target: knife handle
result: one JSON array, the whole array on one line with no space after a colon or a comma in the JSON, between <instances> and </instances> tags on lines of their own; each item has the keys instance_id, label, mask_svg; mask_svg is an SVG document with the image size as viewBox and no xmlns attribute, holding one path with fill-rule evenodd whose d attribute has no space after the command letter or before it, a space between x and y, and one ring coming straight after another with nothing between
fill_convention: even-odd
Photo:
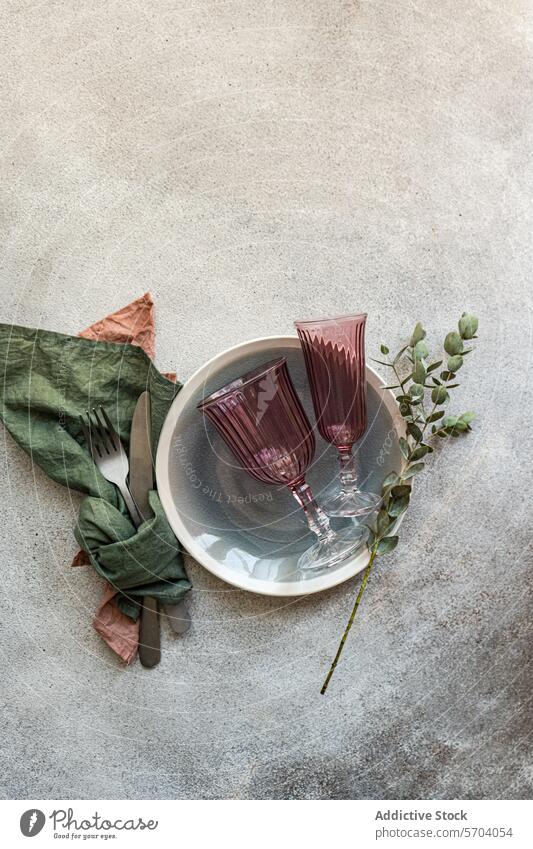
<instances>
[{"instance_id":1,"label":"knife handle","mask_svg":"<svg viewBox=\"0 0 533 849\"><path fill-rule=\"evenodd\" d=\"M138 652L140 662L144 667L151 668L155 666L159 663L161 658L160 639L160 628L157 598L145 596L142 603Z\"/></svg>"}]
</instances>

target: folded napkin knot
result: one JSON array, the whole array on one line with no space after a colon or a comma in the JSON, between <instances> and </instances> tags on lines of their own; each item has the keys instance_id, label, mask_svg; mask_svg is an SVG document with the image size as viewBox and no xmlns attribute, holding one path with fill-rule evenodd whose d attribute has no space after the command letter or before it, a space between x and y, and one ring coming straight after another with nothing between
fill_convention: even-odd
<instances>
[{"instance_id":1,"label":"folded napkin knot","mask_svg":"<svg viewBox=\"0 0 533 849\"><path fill-rule=\"evenodd\" d=\"M151 596L163 603L174 604L181 600L191 587L185 571L179 545L168 523L157 492L152 490L149 494L149 502L154 516L144 522L136 529L129 518L111 503L99 497L89 496L82 501L75 533L78 544L87 552L94 567L118 592L117 603L121 611L134 620L139 616L139 601L144 596Z\"/></svg>"}]
</instances>

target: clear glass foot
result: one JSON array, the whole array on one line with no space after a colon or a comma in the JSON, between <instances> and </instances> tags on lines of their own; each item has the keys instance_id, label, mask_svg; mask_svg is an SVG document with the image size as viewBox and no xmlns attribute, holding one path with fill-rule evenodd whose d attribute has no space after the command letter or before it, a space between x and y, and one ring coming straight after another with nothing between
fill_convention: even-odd
<instances>
[{"instance_id":1,"label":"clear glass foot","mask_svg":"<svg viewBox=\"0 0 533 849\"><path fill-rule=\"evenodd\" d=\"M349 557L359 549L367 538L368 530L365 525L359 526L354 523L339 531L331 531L328 535L321 538L301 555L297 565L300 571L312 571L324 569L332 566Z\"/></svg>"},{"instance_id":2,"label":"clear glass foot","mask_svg":"<svg viewBox=\"0 0 533 849\"><path fill-rule=\"evenodd\" d=\"M352 445L337 445L339 465L338 475L321 494L320 503L327 515L334 517L359 517L368 515L378 508L381 500L378 495L360 490L358 486L358 478L356 464L356 458L352 455Z\"/></svg>"},{"instance_id":3,"label":"clear glass foot","mask_svg":"<svg viewBox=\"0 0 533 849\"><path fill-rule=\"evenodd\" d=\"M381 500L379 496L373 493L359 490L356 486L351 486L344 489L338 478L320 495L320 503L326 513L330 516L340 517L341 516L350 517L367 516L378 508Z\"/></svg>"}]
</instances>

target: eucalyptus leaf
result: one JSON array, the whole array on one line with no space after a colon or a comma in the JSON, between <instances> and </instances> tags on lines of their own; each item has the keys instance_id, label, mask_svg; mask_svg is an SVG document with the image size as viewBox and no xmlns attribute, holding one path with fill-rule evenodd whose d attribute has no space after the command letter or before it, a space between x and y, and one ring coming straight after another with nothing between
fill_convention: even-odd
<instances>
[{"instance_id":1,"label":"eucalyptus leaf","mask_svg":"<svg viewBox=\"0 0 533 849\"><path fill-rule=\"evenodd\" d=\"M460 334L463 339L471 339L475 337L478 327L478 319L474 315L467 313L463 313L458 324Z\"/></svg>"},{"instance_id":2,"label":"eucalyptus leaf","mask_svg":"<svg viewBox=\"0 0 533 849\"><path fill-rule=\"evenodd\" d=\"M415 382L409 388L409 395L413 398L419 398L423 397L424 393L424 389L423 385Z\"/></svg>"},{"instance_id":3,"label":"eucalyptus leaf","mask_svg":"<svg viewBox=\"0 0 533 849\"><path fill-rule=\"evenodd\" d=\"M447 367L449 372L456 373L462 366L464 361L462 355L456 355L449 358L447 362Z\"/></svg>"},{"instance_id":4,"label":"eucalyptus leaf","mask_svg":"<svg viewBox=\"0 0 533 849\"><path fill-rule=\"evenodd\" d=\"M415 347L418 342L422 340L426 337L426 332L420 322L418 322L415 327L410 340L410 346Z\"/></svg>"},{"instance_id":5,"label":"eucalyptus leaf","mask_svg":"<svg viewBox=\"0 0 533 849\"><path fill-rule=\"evenodd\" d=\"M449 399L449 394L444 386L438 386L433 389L431 395L432 400L434 404L445 405Z\"/></svg>"},{"instance_id":6,"label":"eucalyptus leaf","mask_svg":"<svg viewBox=\"0 0 533 849\"><path fill-rule=\"evenodd\" d=\"M381 344L380 349L381 353L385 355L388 355L389 353L389 348L383 344Z\"/></svg>"},{"instance_id":7,"label":"eucalyptus leaf","mask_svg":"<svg viewBox=\"0 0 533 849\"><path fill-rule=\"evenodd\" d=\"M402 480L407 480L414 476L425 468L425 463L416 463L409 467L402 475Z\"/></svg>"},{"instance_id":8,"label":"eucalyptus leaf","mask_svg":"<svg viewBox=\"0 0 533 849\"><path fill-rule=\"evenodd\" d=\"M403 484L395 486L391 489L391 495L394 497L402 497L405 495L410 495L411 491L411 486L407 484Z\"/></svg>"},{"instance_id":9,"label":"eucalyptus leaf","mask_svg":"<svg viewBox=\"0 0 533 849\"><path fill-rule=\"evenodd\" d=\"M410 462L422 459L425 456L432 451L431 447L426 445L420 445L411 453L409 458Z\"/></svg>"},{"instance_id":10,"label":"eucalyptus leaf","mask_svg":"<svg viewBox=\"0 0 533 849\"><path fill-rule=\"evenodd\" d=\"M392 486L399 480L399 476L396 472L392 472L384 479L382 485L382 489L386 489L387 487Z\"/></svg>"},{"instance_id":11,"label":"eucalyptus leaf","mask_svg":"<svg viewBox=\"0 0 533 849\"><path fill-rule=\"evenodd\" d=\"M451 331L453 332L448 333L445 339L444 344L444 348L447 353L452 356L459 354L463 351L463 342L461 336L455 331Z\"/></svg>"},{"instance_id":12,"label":"eucalyptus leaf","mask_svg":"<svg viewBox=\"0 0 533 849\"><path fill-rule=\"evenodd\" d=\"M427 421L429 423L439 420L444 415L444 411L440 410L435 412L428 416Z\"/></svg>"},{"instance_id":13,"label":"eucalyptus leaf","mask_svg":"<svg viewBox=\"0 0 533 849\"><path fill-rule=\"evenodd\" d=\"M427 357L429 352L426 343L421 340L416 343L413 351L415 359L423 359Z\"/></svg>"},{"instance_id":14,"label":"eucalyptus leaf","mask_svg":"<svg viewBox=\"0 0 533 849\"><path fill-rule=\"evenodd\" d=\"M427 367L427 372L429 373L435 370L441 366L443 361L441 360L442 361L438 361L431 364Z\"/></svg>"},{"instance_id":15,"label":"eucalyptus leaf","mask_svg":"<svg viewBox=\"0 0 533 849\"><path fill-rule=\"evenodd\" d=\"M427 372L425 366L421 360L417 360L414 368L412 374L412 380L417 384L424 384L426 377Z\"/></svg>"},{"instance_id":16,"label":"eucalyptus leaf","mask_svg":"<svg viewBox=\"0 0 533 849\"><path fill-rule=\"evenodd\" d=\"M442 424L442 426L446 428L454 428L458 421L458 417L456 416L447 416L443 419Z\"/></svg>"},{"instance_id":17,"label":"eucalyptus leaf","mask_svg":"<svg viewBox=\"0 0 533 849\"><path fill-rule=\"evenodd\" d=\"M407 350L409 346L405 346L400 349L400 350L395 357L392 364L396 365L403 355Z\"/></svg>"},{"instance_id":18,"label":"eucalyptus leaf","mask_svg":"<svg viewBox=\"0 0 533 849\"><path fill-rule=\"evenodd\" d=\"M409 446L406 439L404 437L400 437L399 442L399 444L400 450L404 458L407 459L409 455Z\"/></svg>"},{"instance_id":19,"label":"eucalyptus leaf","mask_svg":"<svg viewBox=\"0 0 533 849\"><path fill-rule=\"evenodd\" d=\"M468 412L463 413L460 417L461 420L468 424L475 418L475 413L470 411L466 411Z\"/></svg>"},{"instance_id":20,"label":"eucalyptus leaf","mask_svg":"<svg viewBox=\"0 0 533 849\"><path fill-rule=\"evenodd\" d=\"M396 518L408 508L410 498L408 494L400 497L393 499L388 509L388 513L390 517Z\"/></svg>"},{"instance_id":21,"label":"eucalyptus leaf","mask_svg":"<svg viewBox=\"0 0 533 849\"><path fill-rule=\"evenodd\" d=\"M421 440L422 436L422 432L417 425L413 423L409 423L407 426L407 430L410 435L416 440Z\"/></svg>"},{"instance_id":22,"label":"eucalyptus leaf","mask_svg":"<svg viewBox=\"0 0 533 849\"><path fill-rule=\"evenodd\" d=\"M384 536L394 523L391 520L387 511L383 508L379 511L376 522L377 536Z\"/></svg>"},{"instance_id":23,"label":"eucalyptus leaf","mask_svg":"<svg viewBox=\"0 0 533 849\"><path fill-rule=\"evenodd\" d=\"M386 537L380 540L377 547L377 554L381 555L389 553L397 546L398 542L398 536L389 536L391 537Z\"/></svg>"}]
</instances>

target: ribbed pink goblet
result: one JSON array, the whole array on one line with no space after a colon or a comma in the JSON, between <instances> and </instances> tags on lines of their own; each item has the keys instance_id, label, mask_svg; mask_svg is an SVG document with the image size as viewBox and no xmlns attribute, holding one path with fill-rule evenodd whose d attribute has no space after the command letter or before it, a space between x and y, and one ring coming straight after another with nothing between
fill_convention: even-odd
<instances>
[{"instance_id":1,"label":"ribbed pink goblet","mask_svg":"<svg viewBox=\"0 0 533 849\"><path fill-rule=\"evenodd\" d=\"M326 512L333 516L361 516L371 512L379 505L379 496L359 489L352 447L363 435L367 426L366 395L365 336L366 314L334 318L295 322L296 327L302 346L319 431L322 437L337 448L340 466L338 478L326 490L321 501Z\"/></svg>"},{"instance_id":2,"label":"ribbed pink goblet","mask_svg":"<svg viewBox=\"0 0 533 849\"><path fill-rule=\"evenodd\" d=\"M328 517L317 504L304 478L315 452L315 439L307 417L291 381L285 358L281 357L260 366L222 387L201 402L198 407L215 426L240 463L243 469L260 481L270 484L281 484L288 487L304 511L311 531L318 537L318 541L300 556L298 563L300 570L319 569L335 564L359 548L366 534L365 530L353 526L336 533L331 527Z\"/></svg>"}]
</instances>

